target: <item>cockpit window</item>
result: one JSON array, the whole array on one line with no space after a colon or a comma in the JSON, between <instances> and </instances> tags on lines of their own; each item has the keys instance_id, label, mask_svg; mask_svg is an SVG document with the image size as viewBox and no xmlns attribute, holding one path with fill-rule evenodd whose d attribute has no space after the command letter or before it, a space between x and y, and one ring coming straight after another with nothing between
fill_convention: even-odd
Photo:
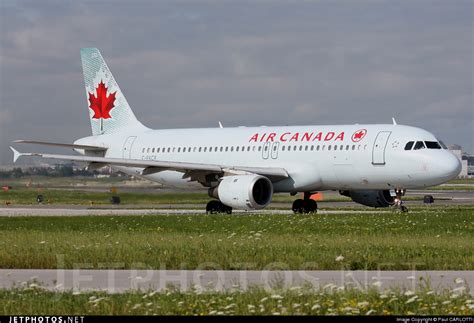
<instances>
[{"instance_id":1,"label":"cockpit window","mask_svg":"<svg viewBox=\"0 0 474 323\"><path fill-rule=\"evenodd\" d=\"M446 145L441 141L439 141L439 143L443 149L448 149Z\"/></svg>"},{"instance_id":2,"label":"cockpit window","mask_svg":"<svg viewBox=\"0 0 474 323\"><path fill-rule=\"evenodd\" d=\"M435 141L425 141L425 144L428 149L441 149L441 147L439 143Z\"/></svg>"},{"instance_id":3,"label":"cockpit window","mask_svg":"<svg viewBox=\"0 0 474 323\"><path fill-rule=\"evenodd\" d=\"M407 143L404 149L407 150L411 150L413 146L414 142L415 141L411 141Z\"/></svg>"},{"instance_id":4,"label":"cockpit window","mask_svg":"<svg viewBox=\"0 0 474 323\"><path fill-rule=\"evenodd\" d=\"M425 149L425 146L423 142L421 141L417 141L414 147L414 150Z\"/></svg>"}]
</instances>

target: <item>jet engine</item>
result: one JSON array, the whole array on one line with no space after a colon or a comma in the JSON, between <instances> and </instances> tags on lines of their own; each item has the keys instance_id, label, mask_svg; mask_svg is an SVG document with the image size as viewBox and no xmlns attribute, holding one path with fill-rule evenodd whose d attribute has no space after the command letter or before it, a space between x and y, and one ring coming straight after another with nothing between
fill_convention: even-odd
<instances>
[{"instance_id":1,"label":"jet engine","mask_svg":"<svg viewBox=\"0 0 474 323\"><path fill-rule=\"evenodd\" d=\"M379 208L380 207L388 207L394 204L394 197L392 197L389 190L356 190L354 191L340 191L340 194L351 198L354 202L371 207Z\"/></svg>"},{"instance_id":2,"label":"jet engine","mask_svg":"<svg viewBox=\"0 0 474 323\"><path fill-rule=\"evenodd\" d=\"M267 206L271 201L273 193L273 186L271 181L266 177L254 174L241 175L227 176L223 177L218 186L209 190L209 195L219 199L224 204L233 208L246 210L257 209L261 209Z\"/></svg>"}]
</instances>

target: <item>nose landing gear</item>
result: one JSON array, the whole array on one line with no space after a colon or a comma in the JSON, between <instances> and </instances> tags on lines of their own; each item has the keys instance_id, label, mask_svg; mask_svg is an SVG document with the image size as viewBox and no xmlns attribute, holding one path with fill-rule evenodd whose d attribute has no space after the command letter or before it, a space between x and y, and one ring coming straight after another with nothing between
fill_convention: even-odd
<instances>
[{"instance_id":1,"label":"nose landing gear","mask_svg":"<svg viewBox=\"0 0 474 323\"><path fill-rule=\"evenodd\" d=\"M397 189L395 190L396 196L394 200L394 204L393 207L394 211L402 212L404 213L408 212L408 208L403 205L402 196L404 196L406 192L406 190L404 189Z\"/></svg>"},{"instance_id":2,"label":"nose landing gear","mask_svg":"<svg viewBox=\"0 0 474 323\"><path fill-rule=\"evenodd\" d=\"M316 201L311 199L311 192L305 192L304 195L304 199L297 199L293 202L292 209L295 214L298 213L298 214L309 213L313 213L317 212L317 203Z\"/></svg>"}]
</instances>

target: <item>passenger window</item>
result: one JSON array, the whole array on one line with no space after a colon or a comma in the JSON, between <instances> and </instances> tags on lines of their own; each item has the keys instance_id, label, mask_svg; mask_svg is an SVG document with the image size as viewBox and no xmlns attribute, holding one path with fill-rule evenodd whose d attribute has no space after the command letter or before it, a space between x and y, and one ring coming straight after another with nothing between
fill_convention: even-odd
<instances>
[{"instance_id":1,"label":"passenger window","mask_svg":"<svg viewBox=\"0 0 474 323\"><path fill-rule=\"evenodd\" d=\"M247 151L250 151L250 146L248 146L247 149Z\"/></svg>"},{"instance_id":2,"label":"passenger window","mask_svg":"<svg viewBox=\"0 0 474 323\"><path fill-rule=\"evenodd\" d=\"M170 153L171 149L172 148L168 147L167 152Z\"/></svg>"},{"instance_id":3,"label":"passenger window","mask_svg":"<svg viewBox=\"0 0 474 323\"><path fill-rule=\"evenodd\" d=\"M145 148L143 148L142 151L142 153L145 153Z\"/></svg>"},{"instance_id":4,"label":"passenger window","mask_svg":"<svg viewBox=\"0 0 474 323\"><path fill-rule=\"evenodd\" d=\"M293 151L296 151L297 150L297 146L295 146L297 145L293 146Z\"/></svg>"},{"instance_id":5,"label":"passenger window","mask_svg":"<svg viewBox=\"0 0 474 323\"><path fill-rule=\"evenodd\" d=\"M342 145L340 145L340 150L343 150L344 148L344 146Z\"/></svg>"},{"instance_id":6,"label":"passenger window","mask_svg":"<svg viewBox=\"0 0 474 323\"><path fill-rule=\"evenodd\" d=\"M305 151L309 150L308 149L308 146L305 146Z\"/></svg>"},{"instance_id":7,"label":"passenger window","mask_svg":"<svg viewBox=\"0 0 474 323\"><path fill-rule=\"evenodd\" d=\"M285 151L285 146L282 145L282 151Z\"/></svg>"},{"instance_id":8,"label":"passenger window","mask_svg":"<svg viewBox=\"0 0 474 323\"><path fill-rule=\"evenodd\" d=\"M325 149L325 145L322 145L322 146L321 150L324 151Z\"/></svg>"},{"instance_id":9,"label":"passenger window","mask_svg":"<svg viewBox=\"0 0 474 323\"><path fill-rule=\"evenodd\" d=\"M201 152L202 147L199 147L198 152Z\"/></svg>"},{"instance_id":10,"label":"passenger window","mask_svg":"<svg viewBox=\"0 0 474 323\"><path fill-rule=\"evenodd\" d=\"M223 147L221 146L220 148L220 152L223 152Z\"/></svg>"},{"instance_id":11,"label":"passenger window","mask_svg":"<svg viewBox=\"0 0 474 323\"><path fill-rule=\"evenodd\" d=\"M328 150L331 150L331 145L328 145Z\"/></svg>"},{"instance_id":12,"label":"passenger window","mask_svg":"<svg viewBox=\"0 0 474 323\"><path fill-rule=\"evenodd\" d=\"M236 147L236 152L239 152L239 148L241 147L237 146Z\"/></svg>"},{"instance_id":13,"label":"passenger window","mask_svg":"<svg viewBox=\"0 0 474 323\"><path fill-rule=\"evenodd\" d=\"M263 147L259 146L258 149L258 151L261 151L261 148Z\"/></svg>"},{"instance_id":14,"label":"passenger window","mask_svg":"<svg viewBox=\"0 0 474 323\"><path fill-rule=\"evenodd\" d=\"M425 147L424 143L421 141L417 141L414 147L414 150L418 150L426 148Z\"/></svg>"},{"instance_id":15,"label":"passenger window","mask_svg":"<svg viewBox=\"0 0 474 323\"><path fill-rule=\"evenodd\" d=\"M425 144L428 149L441 149L441 147L439 143L435 141L425 141Z\"/></svg>"},{"instance_id":16,"label":"passenger window","mask_svg":"<svg viewBox=\"0 0 474 323\"><path fill-rule=\"evenodd\" d=\"M302 151L302 147L303 148L301 144L299 147L299 151Z\"/></svg>"},{"instance_id":17,"label":"passenger window","mask_svg":"<svg viewBox=\"0 0 474 323\"><path fill-rule=\"evenodd\" d=\"M179 153L181 149L181 147L178 147L177 153L178 152Z\"/></svg>"},{"instance_id":18,"label":"passenger window","mask_svg":"<svg viewBox=\"0 0 474 323\"><path fill-rule=\"evenodd\" d=\"M337 147L339 146L335 145L334 148L334 150L337 150Z\"/></svg>"},{"instance_id":19,"label":"passenger window","mask_svg":"<svg viewBox=\"0 0 474 323\"><path fill-rule=\"evenodd\" d=\"M147 153L150 153L150 148L147 148Z\"/></svg>"},{"instance_id":20,"label":"passenger window","mask_svg":"<svg viewBox=\"0 0 474 323\"><path fill-rule=\"evenodd\" d=\"M232 146L231 145L230 150L232 153L234 149L233 148L235 147Z\"/></svg>"},{"instance_id":21,"label":"passenger window","mask_svg":"<svg viewBox=\"0 0 474 323\"><path fill-rule=\"evenodd\" d=\"M352 150L355 150L355 147L357 146L353 145L352 146Z\"/></svg>"},{"instance_id":22,"label":"passenger window","mask_svg":"<svg viewBox=\"0 0 474 323\"><path fill-rule=\"evenodd\" d=\"M346 145L346 150L349 150L349 145Z\"/></svg>"},{"instance_id":23,"label":"passenger window","mask_svg":"<svg viewBox=\"0 0 474 323\"><path fill-rule=\"evenodd\" d=\"M317 144L316 150L319 151L320 150L320 146L318 145Z\"/></svg>"},{"instance_id":24,"label":"passenger window","mask_svg":"<svg viewBox=\"0 0 474 323\"><path fill-rule=\"evenodd\" d=\"M413 141L409 141L406 145L404 149L405 150L411 150L413 146L414 142Z\"/></svg>"},{"instance_id":25,"label":"passenger window","mask_svg":"<svg viewBox=\"0 0 474 323\"><path fill-rule=\"evenodd\" d=\"M207 147L204 147L204 152L207 152Z\"/></svg>"}]
</instances>

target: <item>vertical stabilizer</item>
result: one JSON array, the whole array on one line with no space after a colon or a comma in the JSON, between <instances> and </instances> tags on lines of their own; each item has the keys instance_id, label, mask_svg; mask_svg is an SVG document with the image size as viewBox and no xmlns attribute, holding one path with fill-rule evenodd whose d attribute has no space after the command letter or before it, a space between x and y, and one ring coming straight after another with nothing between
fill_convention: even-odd
<instances>
[{"instance_id":1,"label":"vertical stabilizer","mask_svg":"<svg viewBox=\"0 0 474 323\"><path fill-rule=\"evenodd\" d=\"M81 55L88 107L93 135L107 134L122 131L128 129L147 129L136 118L126 99L97 48L82 48Z\"/></svg>"}]
</instances>

